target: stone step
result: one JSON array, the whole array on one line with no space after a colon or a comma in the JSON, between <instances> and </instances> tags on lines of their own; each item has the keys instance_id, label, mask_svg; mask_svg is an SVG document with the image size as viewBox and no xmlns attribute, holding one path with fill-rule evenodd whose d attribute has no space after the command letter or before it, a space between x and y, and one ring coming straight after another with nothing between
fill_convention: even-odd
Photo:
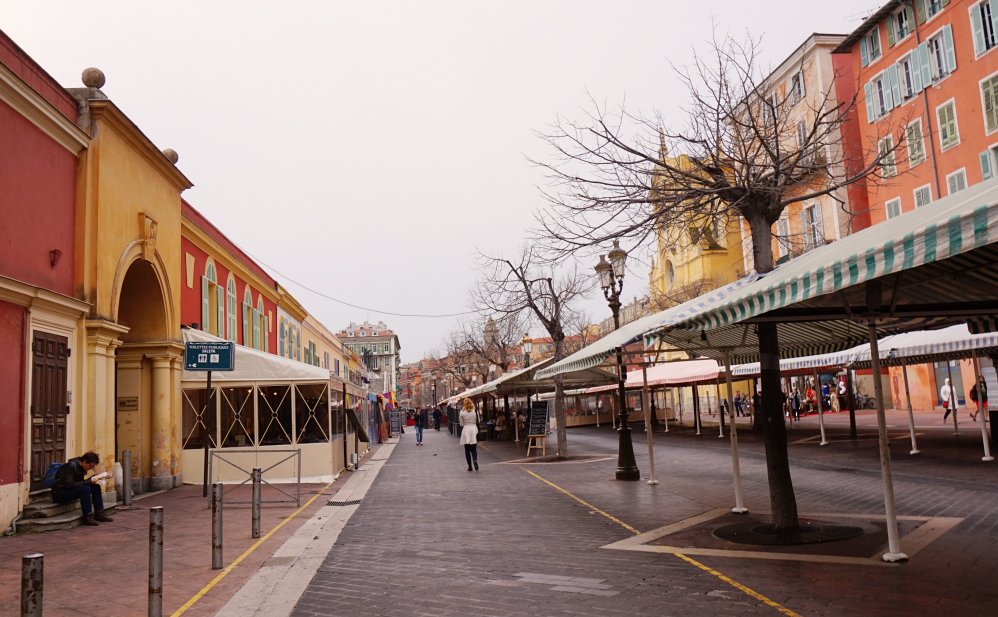
<instances>
[{"instance_id":1,"label":"stone step","mask_svg":"<svg viewBox=\"0 0 998 617\"><path fill-rule=\"evenodd\" d=\"M50 531L54 531L70 529L80 525L82 518L82 510L77 509L57 515L43 518L23 519L17 522L17 528L18 534L42 533ZM108 515L113 515L115 511L115 507L104 508Z\"/></svg>"},{"instance_id":2,"label":"stone step","mask_svg":"<svg viewBox=\"0 0 998 617\"><path fill-rule=\"evenodd\" d=\"M81 509L79 500L63 504L57 504L50 500L45 501L39 501L27 504L23 509L23 519L50 518L72 511Z\"/></svg>"},{"instance_id":3,"label":"stone step","mask_svg":"<svg viewBox=\"0 0 998 617\"><path fill-rule=\"evenodd\" d=\"M27 503L30 504L47 500L51 500L51 488L45 488L39 490L30 492L29 494Z\"/></svg>"}]
</instances>

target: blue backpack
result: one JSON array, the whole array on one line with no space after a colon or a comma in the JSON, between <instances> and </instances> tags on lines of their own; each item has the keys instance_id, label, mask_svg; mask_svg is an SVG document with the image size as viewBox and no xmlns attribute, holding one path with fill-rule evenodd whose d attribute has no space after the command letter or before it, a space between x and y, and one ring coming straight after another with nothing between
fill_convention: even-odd
<instances>
[{"instance_id":1,"label":"blue backpack","mask_svg":"<svg viewBox=\"0 0 998 617\"><path fill-rule=\"evenodd\" d=\"M50 488L54 485L57 473L64 463L51 462L45 474L43 481L43 486L46 488Z\"/></svg>"}]
</instances>

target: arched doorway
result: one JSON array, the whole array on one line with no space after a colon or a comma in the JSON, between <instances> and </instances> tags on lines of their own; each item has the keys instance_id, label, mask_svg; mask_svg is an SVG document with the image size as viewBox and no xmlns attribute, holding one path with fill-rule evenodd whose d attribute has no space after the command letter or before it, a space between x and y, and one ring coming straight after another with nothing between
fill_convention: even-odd
<instances>
[{"instance_id":1,"label":"arched doorway","mask_svg":"<svg viewBox=\"0 0 998 617\"><path fill-rule=\"evenodd\" d=\"M168 288L154 263L138 258L128 265L119 287L116 322L129 330L118 337L122 342L116 353L116 451L118 460L122 460L122 452L130 449L132 458L133 491L137 493L172 488L179 484L175 415L174 410L182 347L171 339L171 313Z\"/></svg>"}]
</instances>

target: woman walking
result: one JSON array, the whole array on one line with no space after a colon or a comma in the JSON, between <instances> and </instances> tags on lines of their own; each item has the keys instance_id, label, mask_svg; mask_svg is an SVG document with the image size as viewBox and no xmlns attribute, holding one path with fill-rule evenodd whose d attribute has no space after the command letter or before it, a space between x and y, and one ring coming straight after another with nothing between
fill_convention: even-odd
<instances>
[{"instance_id":1,"label":"woman walking","mask_svg":"<svg viewBox=\"0 0 998 617\"><path fill-rule=\"evenodd\" d=\"M475 471L479 469L477 461L477 436L478 432L477 419L477 414L474 405L470 399L464 398L462 405L462 410L459 417L459 422L462 429L460 443L464 446L469 472L473 470L472 465Z\"/></svg>"},{"instance_id":2,"label":"woman walking","mask_svg":"<svg viewBox=\"0 0 998 617\"><path fill-rule=\"evenodd\" d=\"M945 411L943 419L944 423L951 412L956 415L957 404L955 388L951 384L950 379L946 377L944 385L940 388L940 398L942 401Z\"/></svg>"}]
</instances>

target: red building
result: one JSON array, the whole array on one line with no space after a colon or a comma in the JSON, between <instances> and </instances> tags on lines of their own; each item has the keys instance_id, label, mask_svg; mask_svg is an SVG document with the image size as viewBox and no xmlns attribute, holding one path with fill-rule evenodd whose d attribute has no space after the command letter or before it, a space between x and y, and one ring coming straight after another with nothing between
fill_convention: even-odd
<instances>
[{"instance_id":1,"label":"red building","mask_svg":"<svg viewBox=\"0 0 998 617\"><path fill-rule=\"evenodd\" d=\"M0 523L5 527L22 508L30 491L40 489L42 476L50 462L64 462L74 437L66 419L80 406L71 397L86 351L83 321L90 305L73 298L77 241L75 224L78 156L88 147L89 137L77 127L77 101L1 31L0 36L0 249Z\"/></svg>"}]
</instances>

